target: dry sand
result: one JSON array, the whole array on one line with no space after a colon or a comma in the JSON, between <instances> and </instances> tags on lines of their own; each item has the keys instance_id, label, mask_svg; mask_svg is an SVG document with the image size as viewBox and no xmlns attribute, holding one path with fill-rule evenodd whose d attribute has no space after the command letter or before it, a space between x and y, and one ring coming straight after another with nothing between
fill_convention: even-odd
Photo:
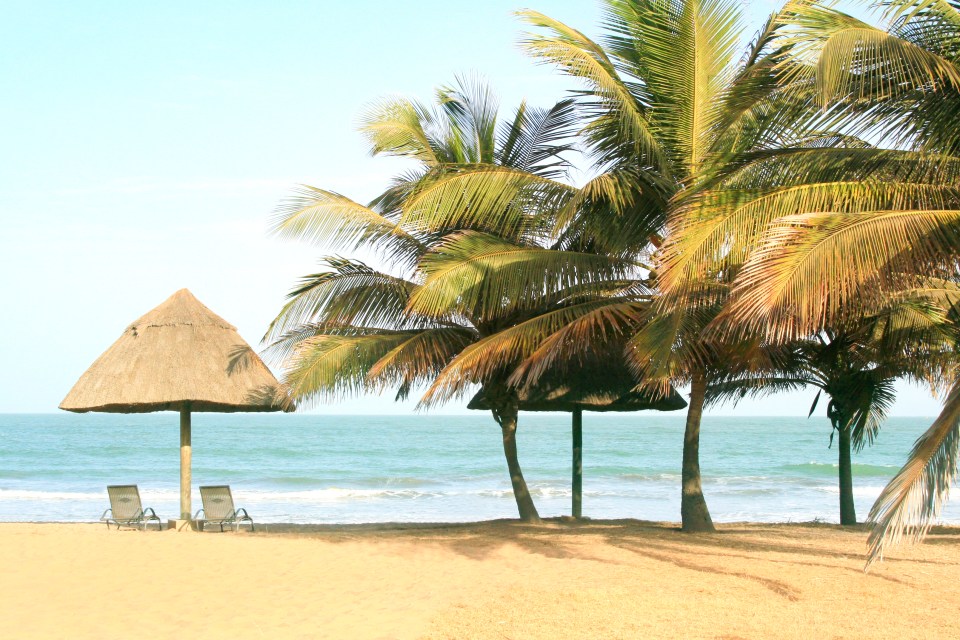
<instances>
[{"instance_id":1,"label":"dry sand","mask_svg":"<svg viewBox=\"0 0 960 640\"><path fill-rule=\"evenodd\" d=\"M844 531L829 525L726 525L713 535L682 535L672 525L627 521L582 524L551 523L536 527L507 522L455 525L306 527L270 525L265 533L222 533L116 531L94 524L0 524L0 634L6 638L294 638L488 638L493 639L626 638L960 638L960 529L936 530L923 545L902 547L868 574L862 573L866 531Z\"/></svg>"}]
</instances>

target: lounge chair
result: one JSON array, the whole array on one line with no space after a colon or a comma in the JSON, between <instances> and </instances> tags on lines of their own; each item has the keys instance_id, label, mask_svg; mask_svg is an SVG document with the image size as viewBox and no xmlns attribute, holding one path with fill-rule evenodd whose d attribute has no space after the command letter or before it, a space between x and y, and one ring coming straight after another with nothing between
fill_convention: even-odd
<instances>
[{"instance_id":1,"label":"lounge chair","mask_svg":"<svg viewBox=\"0 0 960 640\"><path fill-rule=\"evenodd\" d=\"M146 529L149 522L156 521L158 530L162 530L162 522L152 508L143 509L137 485L113 485L107 487L111 507L102 514L100 520L106 522L108 529L111 523L116 524L118 529L122 526Z\"/></svg>"},{"instance_id":2,"label":"lounge chair","mask_svg":"<svg viewBox=\"0 0 960 640\"><path fill-rule=\"evenodd\" d=\"M221 533L224 529L224 525L233 525L238 532L242 522L248 522L252 532L254 528L254 522L245 509L235 509L233 499L229 485L219 485L217 486L199 486L203 508L197 511L194 517L202 531L206 523L219 524ZM202 512L203 519L198 518Z\"/></svg>"}]
</instances>

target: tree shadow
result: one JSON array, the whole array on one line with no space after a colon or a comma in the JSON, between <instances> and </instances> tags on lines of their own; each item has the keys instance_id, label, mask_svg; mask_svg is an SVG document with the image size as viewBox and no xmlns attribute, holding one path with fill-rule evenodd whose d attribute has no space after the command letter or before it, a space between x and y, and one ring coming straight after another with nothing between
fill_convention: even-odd
<instances>
[{"instance_id":1,"label":"tree shadow","mask_svg":"<svg viewBox=\"0 0 960 640\"><path fill-rule=\"evenodd\" d=\"M226 371L228 376L232 376L241 373L253 366L260 360L255 352L249 345L243 344L236 344L231 349L228 355L228 359Z\"/></svg>"},{"instance_id":2,"label":"tree shadow","mask_svg":"<svg viewBox=\"0 0 960 640\"><path fill-rule=\"evenodd\" d=\"M730 526L710 534L683 534L675 524L635 520L608 520L570 521L548 519L540 526L507 519L469 523L380 523L345 525L267 525L267 530L259 533L316 537L328 542L341 543L389 538L410 541L414 546L430 544L474 560L489 559L510 544L529 553L553 559L577 559L612 565L631 565L630 561L601 556L590 551L586 539L596 536L610 547L687 569L751 580L789 600L797 599L797 590L783 581L697 562L698 557L732 558L784 565L819 567L910 586L910 582L875 572L864 574L862 568L843 565L844 561L865 560L865 556L838 549L811 547L804 543L810 536L793 537L799 532L815 533L819 530L838 533L861 534L865 529L851 530L834 525L812 524ZM927 560L918 558L887 558L885 562L925 563L948 566L960 563ZM960 545L960 537L955 529L944 533L952 538L939 543ZM769 554L785 554L792 558L764 557Z\"/></svg>"}]
</instances>

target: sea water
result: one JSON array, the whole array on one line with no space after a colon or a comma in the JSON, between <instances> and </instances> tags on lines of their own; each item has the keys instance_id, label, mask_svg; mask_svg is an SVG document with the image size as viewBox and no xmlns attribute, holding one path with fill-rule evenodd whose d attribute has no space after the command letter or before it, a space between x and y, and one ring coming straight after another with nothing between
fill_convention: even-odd
<instances>
[{"instance_id":1,"label":"sea water","mask_svg":"<svg viewBox=\"0 0 960 640\"><path fill-rule=\"evenodd\" d=\"M384 522L448 522L511 518L517 515L502 450L500 430L488 414L462 415L355 416L350 415L194 414L192 429L194 509L200 508L197 485L230 484L238 506L245 506L258 522L335 523ZM108 505L105 487L110 484L138 484L144 504L170 519L179 513L179 423L177 413L147 414L0 414L0 521L96 521ZM705 498L715 521L838 521L837 448L828 448L831 428L824 418L707 417L702 424L701 465ZM591 517L678 521L684 416L642 412L630 414L583 414L583 514ZM571 498L571 439L569 414L521 414L518 436L519 457L532 496L542 516L569 515ZM885 484L899 470L916 438L931 424L932 418L894 418L886 421L875 444L853 455L854 493L858 518L863 520ZM960 504L947 504L940 521L960 524Z\"/></svg>"}]
</instances>

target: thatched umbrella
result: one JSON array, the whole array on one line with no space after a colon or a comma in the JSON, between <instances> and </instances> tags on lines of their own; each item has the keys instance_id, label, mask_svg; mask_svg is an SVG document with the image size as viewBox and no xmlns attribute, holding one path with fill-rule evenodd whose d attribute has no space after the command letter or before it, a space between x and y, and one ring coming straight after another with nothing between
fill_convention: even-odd
<instances>
[{"instance_id":1,"label":"thatched umbrella","mask_svg":"<svg viewBox=\"0 0 960 640\"><path fill-rule=\"evenodd\" d=\"M517 392L520 411L547 412L572 412L572 516L579 519L582 515L582 414L584 410L596 412L621 412L645 410L672 411L686 407L686 401L671 386L669 394L659 397L633 390L636 383L626 366L617 360L603 361L599 356L586 361L576 375L563 375L558 372L543 375L535 387ZM468 409L481 410L490 408L482 388L468 403Z\"/></svg>"},{"instance_id":2,"label":"thatched umbrella","mask_svg":"<svg viewBox=\"0 0 960 640\"><path fill-rule=\"evenodd\" d=\"M181 474L180 519L191 520L191 412L248 412L292 410L293 406L284 399L277 380L249 345L240 337L235 328L205 306L186 289L181 289L160 305L128 326L121 337L100 356L80 378L61 403L59 408L74 412L136 413L162 411L180 411Z\"/></svg>"}]
</instances>

